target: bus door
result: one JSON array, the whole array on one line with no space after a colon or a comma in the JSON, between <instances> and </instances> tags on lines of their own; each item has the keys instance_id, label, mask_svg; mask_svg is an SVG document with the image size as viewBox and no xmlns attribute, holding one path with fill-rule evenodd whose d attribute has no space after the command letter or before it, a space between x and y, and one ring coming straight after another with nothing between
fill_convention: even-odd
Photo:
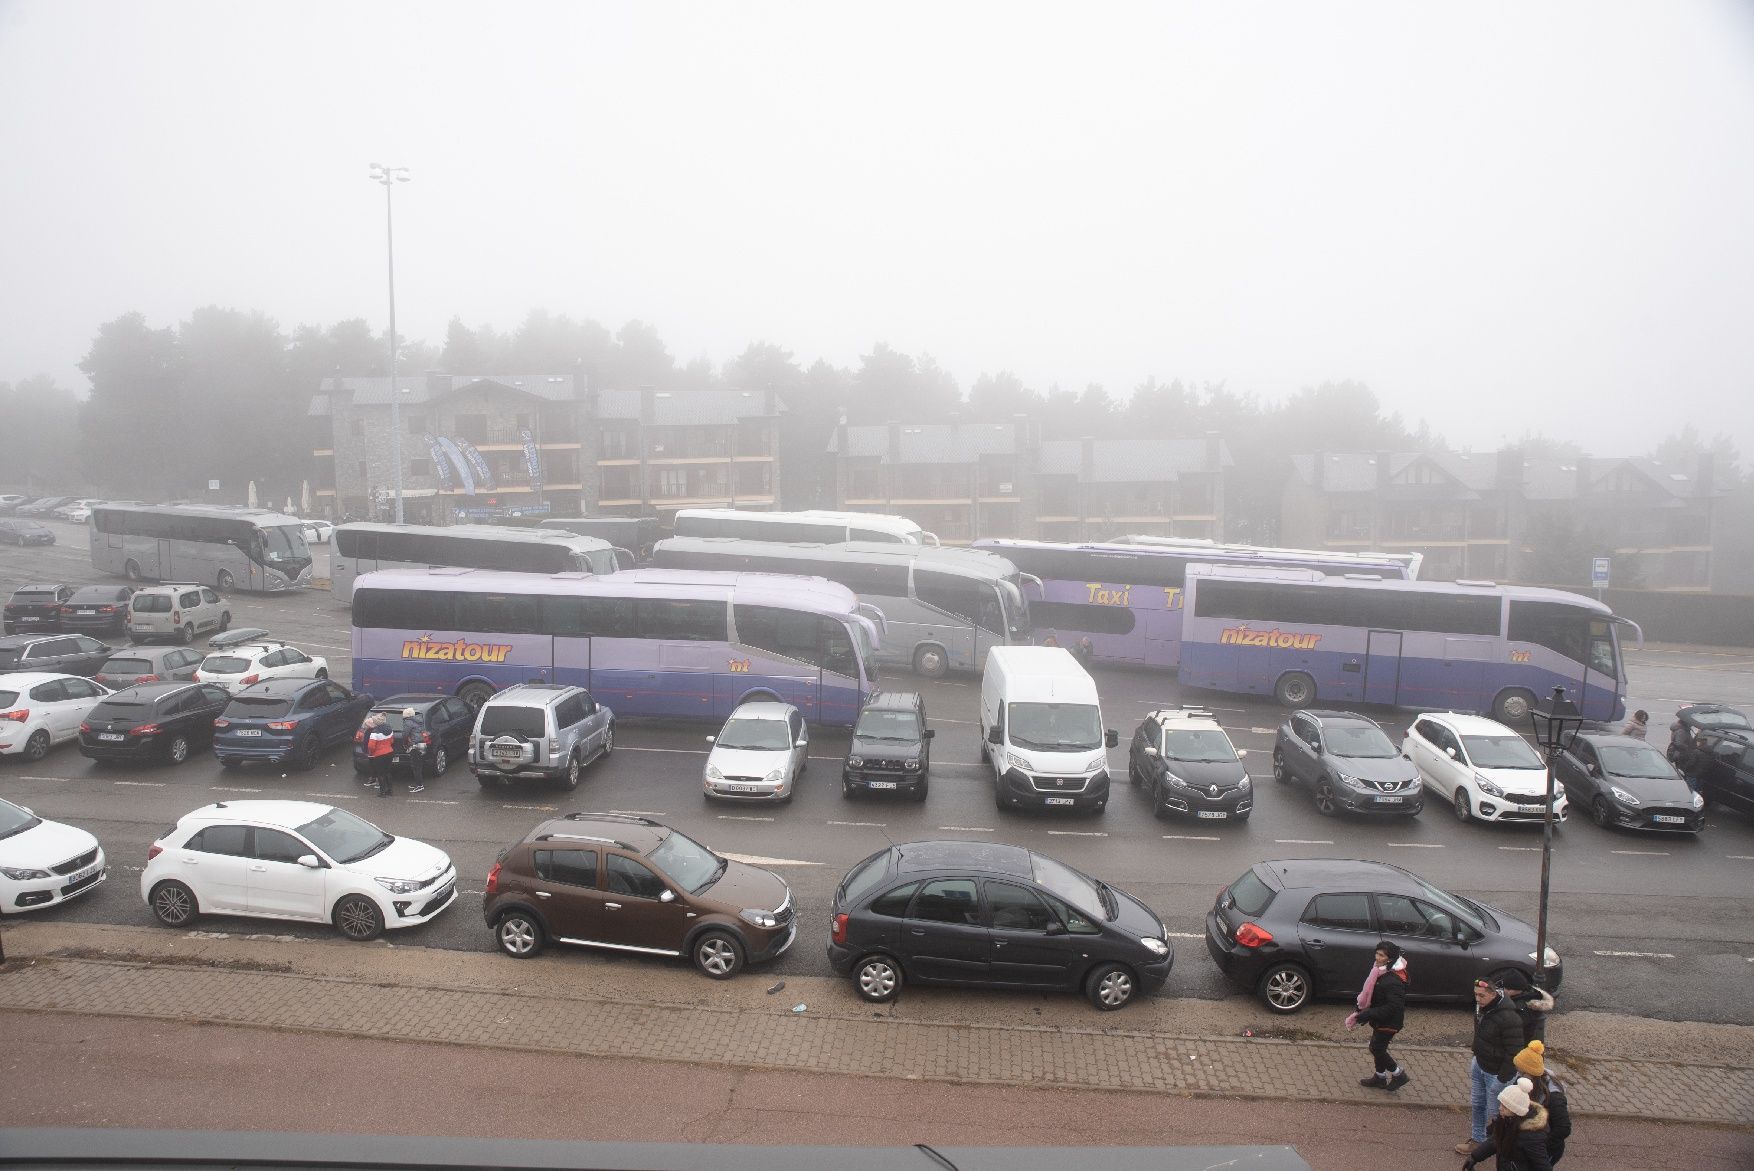
<instances>
[{"instance_id":1,"label":"bus door","mask_svg":"<svg viewBox=\"0 0 1754 1171\"><path fill-rule=\"evenodd\" d=\"M1403 636L1401 631L1369 630L1367 636L1367 650L1364 668L1363 698L1366 703L1393 705L1398 702L1401 648Z\"/></svg>"},{"instance_id":2,"label":"bus door","mask_svg":"<svg viewBox=\"0 0 1754 1171\"><path fill-rule=\"evenodd\" d=\"M1582 674L1578 704L1579 709L1587 718L1614 721L1624 719L1623 690L1624 672L1613 625L1616 620L1591 619L1589 631L1588 658Z\"/></svg>"},{"instance_id":3,"label":"bus door","mask_svg":"<svg viewBox=\"0 0 1754 1171\"><path fill-rule=\"evenodd\" d=\"M171 548L171 541L167 539L157 539L156 544L157 572L155 576L162 580L167 579L174 576L174 567Z\"/></svg>"}]
</instances>

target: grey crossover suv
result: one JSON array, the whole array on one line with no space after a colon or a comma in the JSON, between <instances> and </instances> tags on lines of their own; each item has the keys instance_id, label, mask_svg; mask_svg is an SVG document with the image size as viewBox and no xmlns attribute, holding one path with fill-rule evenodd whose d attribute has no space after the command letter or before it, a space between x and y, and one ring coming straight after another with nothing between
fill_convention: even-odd
<instances>
[{"instance_id":1,"label":"grey crossover suv","mask_svg":"<svg viewBox=\"0 0 1754 1171\"><path fill-rule=\"evenodd\" d=\"M585 763L613 752L615 714L583 688L561 684L533 683L515 685L490 696L477 713L469 750L470 768L482 786L487 787L517 779L557 780L568 790L576 788Z\"/></svg>"},{"instance_id":2,"label":"grey crossover suv","mask_svg":"<svg viewBox=\"0 0 1754 1171\"><path fill-rule=\"evenodd\" d=\"M1309 785L1317 811L1325 817L1346 812L1412 817L1423 807L1423 785L1418 771L1374 721L1358 714L1307 709L1293 714L1278 730L1273 755L1273 778L1280 783Z\"/></svg>"}]
</instances>

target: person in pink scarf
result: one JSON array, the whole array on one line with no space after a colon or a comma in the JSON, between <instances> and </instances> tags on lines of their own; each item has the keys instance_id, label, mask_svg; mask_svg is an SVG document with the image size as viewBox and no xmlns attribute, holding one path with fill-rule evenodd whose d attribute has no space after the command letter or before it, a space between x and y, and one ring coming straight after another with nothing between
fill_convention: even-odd
<instances>
[{"instance_id":1,"label":"person in pink scarf","mask_svg":"<svg viewBox=\"0 0 1754 1171\"><path fill-rule=\"evenodd\" d=\"M1369 1049L1374 1058L1375 1074L1359 1080L1362 1086L1395 1091L1410 1082L1410 1077L1389 1054L1389 1044L1404 1024L1404 1009L1408 988L1408 964L1398 945L1384 939L1375 949L1374 963L1356 1000L1358 1010L1346 1017L1348 1030L1362 1024L1371 1026L1372 1034Z\"/></svg>"}]
</instances>

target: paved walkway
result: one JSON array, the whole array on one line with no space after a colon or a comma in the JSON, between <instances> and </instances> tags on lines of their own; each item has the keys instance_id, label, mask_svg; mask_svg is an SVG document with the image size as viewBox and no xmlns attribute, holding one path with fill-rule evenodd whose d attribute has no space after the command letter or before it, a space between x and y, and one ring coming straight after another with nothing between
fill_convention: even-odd
<instances>
[{"instance_id":1,"label":"paved walkway","mask_svg":"<svg viewBox=\"0 0 1754 1171\"><path fill-rule=\"evenodd\" d=\"M7 966L0 968L0 1009L41 1010L218 1023L521 1050L950 1082L1354 1102L1382 1101L1385 1095L1357 1086L1366 1062L1361 1043L1186 1034L1159 1030L1183 1016L1192 1024L1211 1012L1199 1002L1171 1001L1101 1016L1078 1001L1031 1009L1041 998L964 998L984 1009L979 1020L913 1018L860 1003L841 980L789 979L782 995L763 995L772 979L759 971L721 985L668 965L602 962L574 954L518 963L496 955L133 929L44 924L6 931ZM1754 1064L1684 1062L1567 1052L1572 1109L1579 1114L1754 1125ZM1467 1052L1457 1047L1398 1045L1395 1050L1416 1079L1396 1096L1411 1105L1455 1106L1466 1083ZM994 1022L994 1006L1016 1019Z\"/></svg>"}]
</instances>

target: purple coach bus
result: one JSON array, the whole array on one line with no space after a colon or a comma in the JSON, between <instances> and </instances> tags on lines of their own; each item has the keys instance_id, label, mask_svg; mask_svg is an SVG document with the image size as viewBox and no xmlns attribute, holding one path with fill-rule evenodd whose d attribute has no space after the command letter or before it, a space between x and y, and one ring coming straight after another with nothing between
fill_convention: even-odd
<instances>
[{"instance_id":1,"label":"purple coach bus","mask_svg":"<svg viewBox=\"0 0 1754 1171\"><path fill-rule=\"evenodd\" d=\"M1041 588L1029 592L1030 621L1038 642L1050 637L1060 645L1074 650L1087 640L1092 659L1167 668L1177 668L1181 659L1182 609L1187 567L1192 564L1240 564L1256 566L1309 566L1331 574L1357 572L1397 579L1411 577L1417 564L1388 554L1270 549L1200 542L1062 544L1013 539L979 539L972 546L1002 555L1023 573L1039 580Z\"/></svg>"},{"instance_id":2,"label":"purple coach bus","mask_svg":"<svg viewBox=\"0 0 1754 1171\"><path fill-rule=\"evenodd\" d=\"M453 693L477 707L495 691L516 682L542 681L584 686L621 716L691 717L720 720L745 699L767 697L796 705L812 722L851 726L876 683L872 662L879 630L849 589L820 579L720 572L640 570L597 576L572 572L543 576L489 571L434 568L375 572L359 577L353 593L353 674L355 689L381 695L409 692Z\"/></svg>"},{"instance_id":3,"label":"purple coach bus","mask_svg":"<svg viewBox=\"0 0 1754 1171\"><path fill-rule=\"evenodd\" d=\"M1505 724L1521 725L1535 701L1563 685L1586 719L1619 721L1624 715L1624 679L1617 627L1628 626L1642 644L1642 631L1595 599L1563 591L1476 581L1442 582L1390 581L1364 575L1326 576L1317 571L1198 565L1187 572L1180 679L1184 684L1240 694L1274 695L1284 707L1357 702L1415 708L1489 713Z\"/></svg>"}]
</instances>

